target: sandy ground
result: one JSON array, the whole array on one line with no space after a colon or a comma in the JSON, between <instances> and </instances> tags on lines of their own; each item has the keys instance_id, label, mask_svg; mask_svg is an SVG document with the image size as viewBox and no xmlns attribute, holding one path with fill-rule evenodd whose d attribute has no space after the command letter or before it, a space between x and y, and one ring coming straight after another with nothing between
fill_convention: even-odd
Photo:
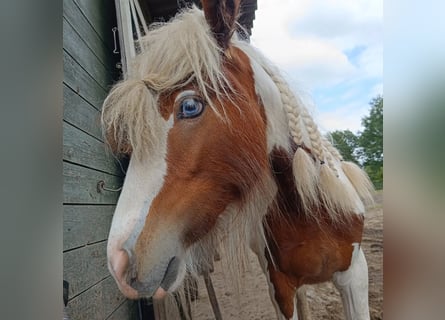
<instances>
[{"instance_id":1,"label":"sandy ground","mask_svg":"<svg viewBox=\"0 0 445 320\"><path fill-rule=\"evenodd\" d=\"M215 262L215 269L211 276L221 311L224 320L244 319L249 320L276 319L275 310L270 300L266 281L254 253L248 257L251 263L248 271L243 274L240 283L242 290L241 295L235 294L223 270L222 262ZM376 197L376 207L368 209L367 213L362 245L369 267L369 301L372 320L383 319L383 223L382 194L378 193ZM344 319L340 297L338 292L331 282L312 286L307 286L308 299L312 313L313 320L323 319L336 320ZM198 298L192 305L192 320L206 320L215 319L209 300L204 281L201 277L198 284Z\"/></svg>"}]
</instances>

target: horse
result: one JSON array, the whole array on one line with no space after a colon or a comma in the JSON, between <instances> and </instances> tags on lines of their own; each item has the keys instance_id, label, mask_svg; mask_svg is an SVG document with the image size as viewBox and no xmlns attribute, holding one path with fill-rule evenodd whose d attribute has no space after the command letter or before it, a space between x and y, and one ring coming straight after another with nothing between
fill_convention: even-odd
<instances>
[{"instance_id":1,"label":"horse","mask_svg":"<svg viewBox=\"0 0 445 320\"><path fill-rule=\"evenodd\" d=\"M103 104L101 120L106 141L114 153L128 155L130 159L123 186L112 221L107 247L107 258L109 270L121 292L129 299L150 297L159 302L180 287L187 273L209 265L219 243L226 242L229 250L239 256L239 247L243 244L255 252L269 284L269 291L278 319L298 319L303 286L332 280L341 293L346 319L355 320L369 319L367 263L360 245L363 230L365 206L372 201L372 186L366 174L356 165L345 161L329 140L321 132L307 109L274 65L255 48L237 36L239 0L202 0L202 10L194 6L184 9L168 22L156 23L139 42L141 51L132 61L124 78L114 85Z\"/></svg>"}]
</instances>

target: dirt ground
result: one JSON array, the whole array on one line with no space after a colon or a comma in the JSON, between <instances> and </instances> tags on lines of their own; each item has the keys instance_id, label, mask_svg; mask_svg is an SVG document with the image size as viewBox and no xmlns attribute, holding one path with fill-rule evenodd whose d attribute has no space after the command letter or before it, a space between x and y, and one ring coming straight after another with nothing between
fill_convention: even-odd
<instances>
[{"instance_id":1,"label":"dirt ground","mask_svg":"<svg viewBox=\"0 0 445 320\"><path fill-rule=\"evenodd\" d=\"M276 319L276 313L270 300L266 280L254 254L250 254L249 258L250 262L249 270L243 274L240 283L242 290L241 295L235 294L228 281L227 276L223 271L221 262L215 262L215 269L211 277L221 311L224 320L244 319L249 320ZM380 191L376 196L376 206L367 210L365 228L362 245L368 263L369 273L369 299L371 318L373 320L383 319L383 211L382 206L383 196ZM313 320L339 320L344 319L340 297L338 292L332 283L328 282L314 286L307 286L307 294L312 314ZM192 312L192 320L206 320L215 319L209 300L204 280L199 278L198 299L193 303Z\"/></svg>"}]
</instances>

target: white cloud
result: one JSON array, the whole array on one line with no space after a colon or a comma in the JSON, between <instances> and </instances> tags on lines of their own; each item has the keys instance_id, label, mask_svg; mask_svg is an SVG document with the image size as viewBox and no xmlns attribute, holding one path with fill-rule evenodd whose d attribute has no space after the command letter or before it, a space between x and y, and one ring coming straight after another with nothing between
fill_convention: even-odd
<instances>
[{"instance_id":1,"label":"white cloud","mask_svg":"<svg viewBox=\"0 0 445 320\"><path fill-rule=\"evenodd\" d=\"M328 90L331 94L336 86L342 85L343 90L360 87L363 96L361 101L356 93L339 92L340 97L332 97L333 101L340 100L345 102L343 106L344 113L331 111L320 119L328 128L344 125L352 130L360 127L360 120L367 112L367 104L370 98L377 93L382 93L382 76L383 70L382 55L383 51L382 28L383 0L283 0L278 3L274 0L258 0L258 4L251 42L283 70L287 77L294 83L301 85L310 91ZM363 86L368 86L368 92L364 93ZM361 48L360 52L353 52L357 48Z\"/></svg>"},{"instance_id":2,"label":"white cloud","mask_svg":"<svg viewBox=\"0 0 445 320\"><path fill-rule=\"evenodd\" d=\"M293 21L293 28L297 36L311 34L330 42L335 43L338 47L347 48L352 44L366 45L381 41L382 17L382 1L378 0L333 0L329 1L323 0L309 0L305 7L305 15Z\"/></svg>"},{"instance_id":3,"label":"white cloud","mask_svg":"<svg viewBox=\"0 0 445 320\"><path fill-rule=\"evenodd\" d=\"M360 68L360 75L363 77L381 77L383 73L383 45L375 45L369 47L360 55L358 63Z\"/></svg>"},{"instance_id":4,"label":"white cloud","mask_svg":"<svg viewBox=\"0 0 445 320\"><path fill-rule=\"evenodd\" d=\"M347 129L355 133L362 130L361 121L362 118L369 113L369 106L360 106L359 102L356 101L335 110L336 111L323 112L319 113L316 118L320 128L324 132L328 131L341 130L345 130Z\"/></svg>"}]
</instances>

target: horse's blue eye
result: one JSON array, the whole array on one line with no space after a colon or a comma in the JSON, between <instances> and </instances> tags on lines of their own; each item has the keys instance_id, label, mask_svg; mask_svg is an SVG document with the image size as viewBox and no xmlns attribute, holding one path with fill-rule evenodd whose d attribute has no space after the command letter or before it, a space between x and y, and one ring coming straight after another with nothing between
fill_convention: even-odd
<instances>
[{"instance_id":1,"label":"horse's blue eye","mask_svg":"<svg viewBox=\"0 0 445 320\"><path fill-rule=\"evenodd\" d=\"M198 116L202 113L203 109L203 103L199 99L192 97L182 100L182 101L180 105L180 108L178 116L180 118L193 118Z\"/></svg>"}]
</instances>

